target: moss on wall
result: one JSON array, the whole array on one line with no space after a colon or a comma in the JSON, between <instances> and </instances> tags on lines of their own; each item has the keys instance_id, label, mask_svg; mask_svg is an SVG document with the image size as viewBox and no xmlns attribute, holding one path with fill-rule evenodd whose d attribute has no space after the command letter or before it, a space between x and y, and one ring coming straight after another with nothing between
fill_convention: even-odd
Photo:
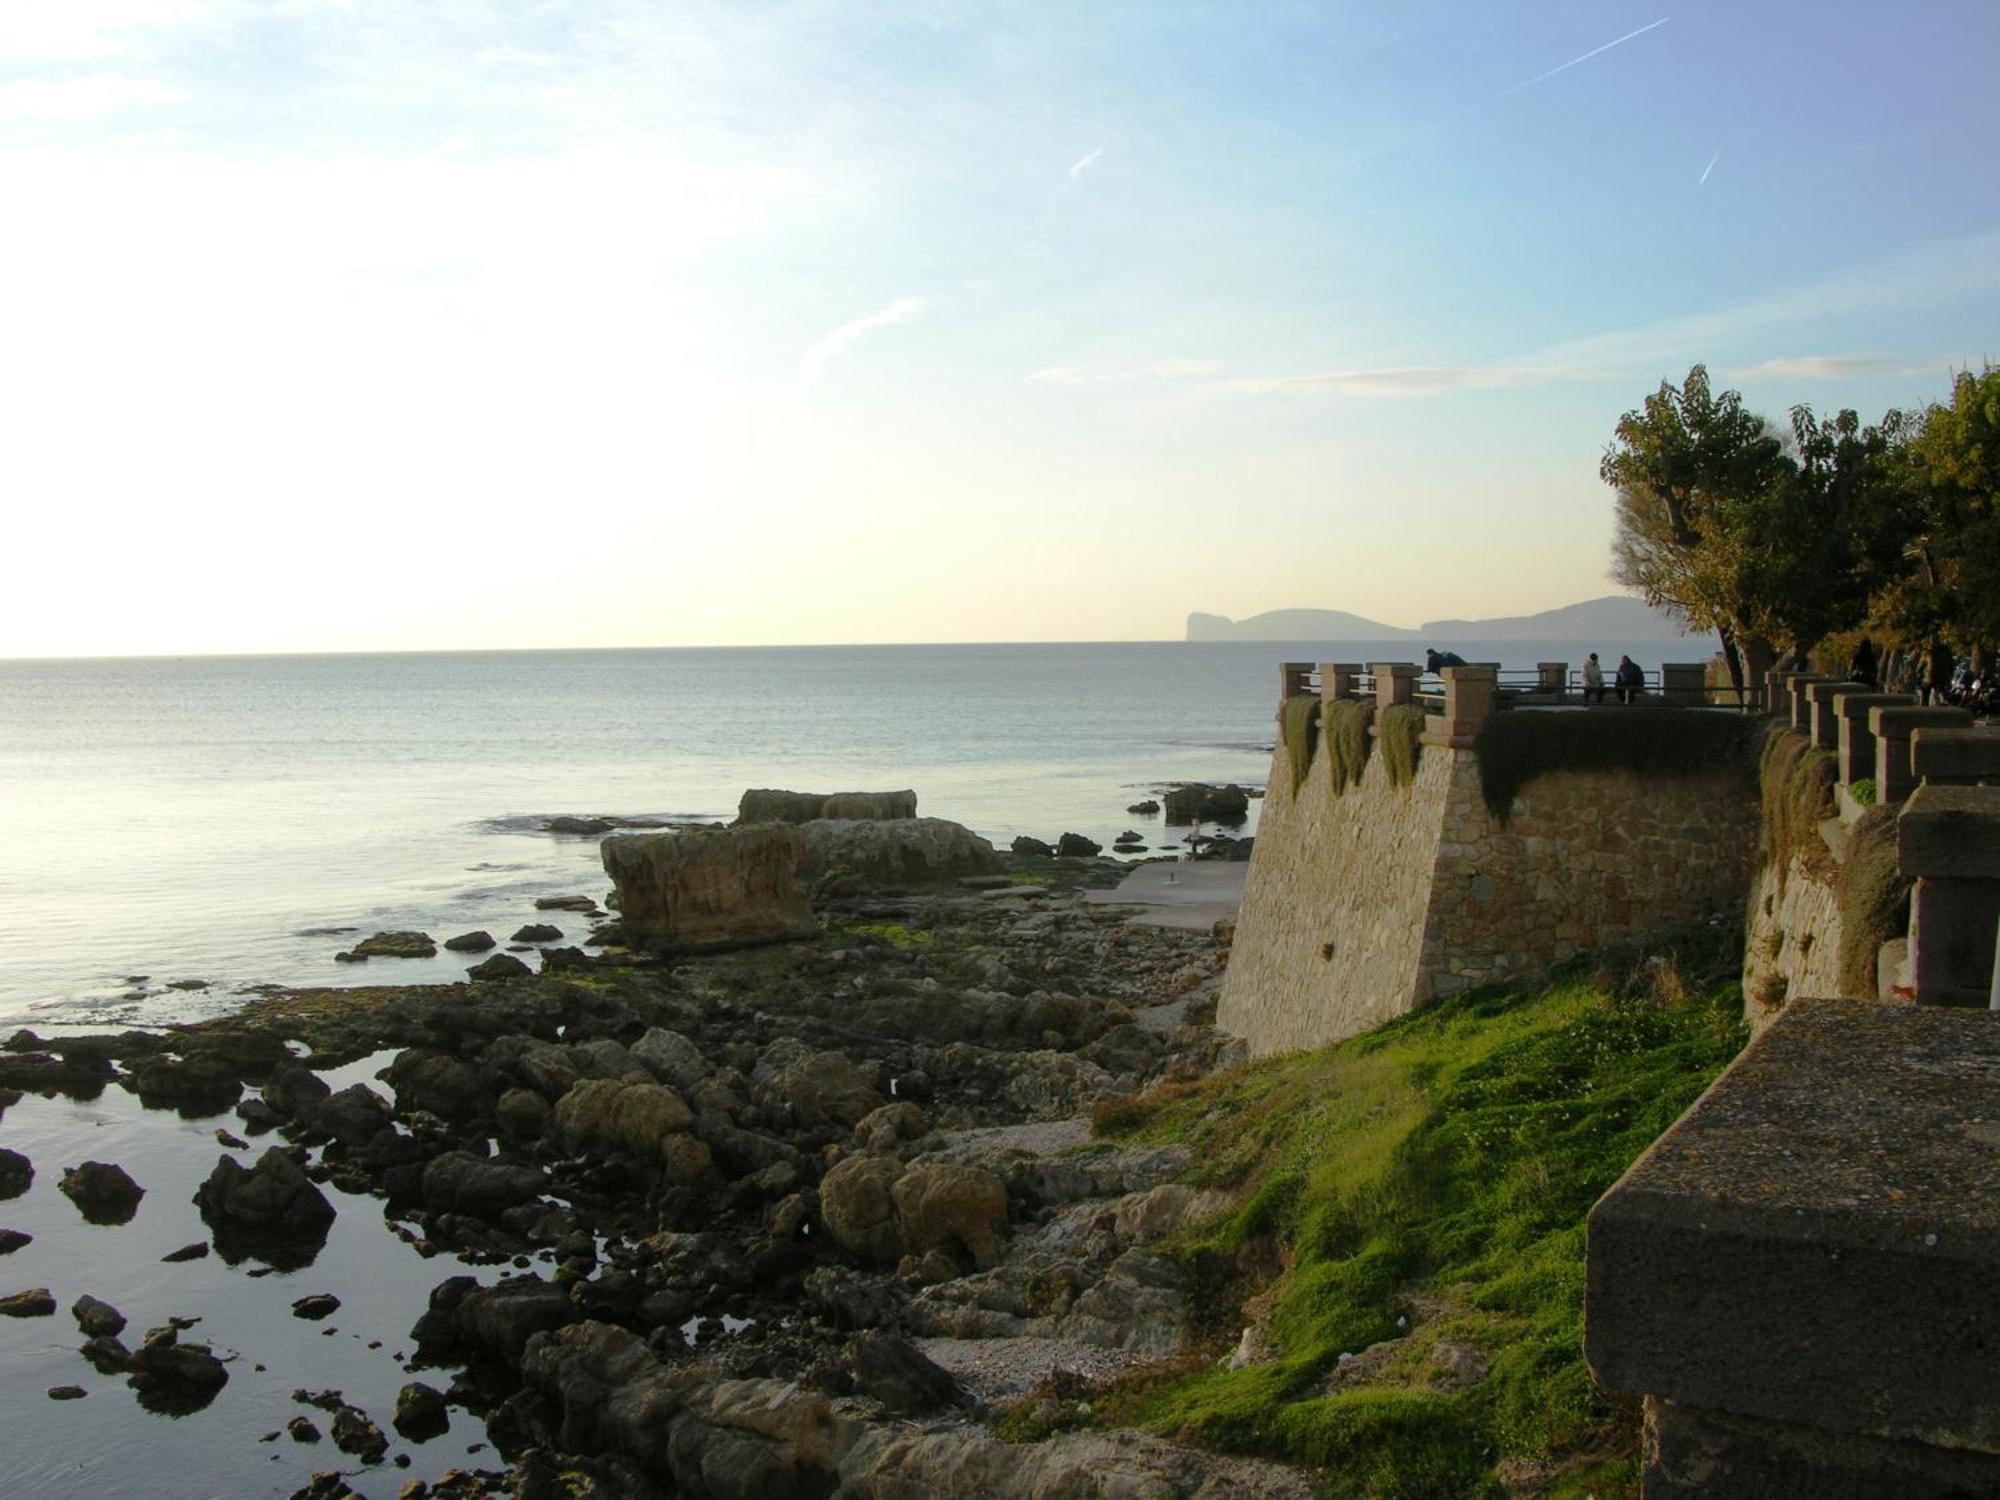
<instances>
[{"instance_id":1,"label":"moss on wall","mask_svg":"<svg viewBox=\"0 0 2000 1500\"><path fill-rule=\"evenodd\" d=\"M1771 731L1763 746L1759 764L1760 788L1763 816L1763 860L1775 871L1781 892L1794 858L1819 871L1830 872L1831 858L1818 834L1819 824L1837 813L1833 789L1838 774L1837 759L1829 750L1813 748L1804 732L1788 729Z\"/></svg>"},{"instance_id":2,"label":"moss on wall","mask_svg":"<svg viewBox=\"0 0 2000 1500\"><path fill-rule=\"evenodd\" d=\"M1559 770L1584 771L1628 770L1651 776L1691 774L1741 767L1748 776L1755 737L1763 731L1761 721L1728 712L1606 706L1581 711L1520 709L1494 713L1483 722L1475 743L1484 802L1504 825L1520 790L1537 776Z\"/></svg>"},{"instance_id":3,"label":"moss on wall","mask_svg":"<svg viewBox=\"0 0 2000 1500\"><path fill-rule=\"evenodd\" d=\"M1281 740L1285 748L1291 775L1291 784L1294 791L1302 784L1310 768L1318 734L1321 699L1316 695L1294 695L1286 700L1280 709Z\"/></svg>"},{"instance_id":4,"label":"moss on wall","mask_svg":"<svg viewBox=\"0 0 2000 1500\"><path fill-rule=\"evenodd\" d=\"M1907 933L1912 882L1899 873L1895 809L1873 807L1854 823L1835 885L1840 918L1839 974L1842 994L1867 998L1877 993L1877 957L1881 945Z\"/></svg>"},{"instance_id":5,"label":"moss on wall","mask_svg":"<svg viewBox=\"0 0 2000 1500\"><path fill-rule=\"evenodd\" d=\"M1421 740L1427 716L1421 705L1401 704L1382 709L1376 720L1376 736L1380 743L1391 784L1405 788L1414 780L1421 752Z\"/></svg>"},{"instance_id":6,"label":"moss on wall","mask_svg":"<svg viewBox=\"0 0 2000 1500\"><path fill-rule=\"evenodd\" d=\"M1337 796L1361 780L1371 745L1370 727L1374 714L1374 703L1345 699L1327 705L1324 722L1324 735L1330 759L1330 780L1332 789Z\"/></svg>"}]
</instances>

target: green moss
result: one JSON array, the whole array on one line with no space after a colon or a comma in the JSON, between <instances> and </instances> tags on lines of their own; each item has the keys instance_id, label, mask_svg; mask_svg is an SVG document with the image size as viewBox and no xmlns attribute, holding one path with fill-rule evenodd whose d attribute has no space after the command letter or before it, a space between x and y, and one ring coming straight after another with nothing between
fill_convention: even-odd
<instances>
[{"instance_id":1,"label":"green moss","mask_svg":"<svg viewBox=\"0 0 2000 1500\"><path fill-rule=\"evenodd\" d=\"M1868 998L1877 994L1877 953L1882 944L1906 933L1912 881L1899 873L1895 809L1875 807L1864 813L1852 828L1844 861L1840 865L1835 884L1841 935L1837 961L1839 982L1845 996Z\"/></svg>"},{"instance_id":2,"label":"green moss","mask_svg":"<svg viewBox=\"0 0 2000 1500\"><path fill-rule=\"evenodd\" d=\"M891 920L870 921L854 919L833 919L824 925L830 936L853 938L873 938L895 948L904 949L927 945L934 941L936 934L930 930L914 928L904 923Z\"/></svg>"},{"instance_id":3,"label":"green moss","mask_svg":"<svg viewBox=\"0 0 2000 1500\"><path fill-rule=\"evenodd\" d=\"M1285 749L1292 776L1291 786L1294 791L1302 784L1310 768L1318 736L1321 700L1318 695L1293 695L1282 705L1280 713L1281 741Z\"/></svg>"},{"instance_id":4,"label":"green moss","mask_svg":"<svg viewBox=\"0 0 2000 1500\"><path fill-rule=\"evenodd\" d=\"M1861 778L1849 784L1848 790L1855 803L1865 807L1874 807L1878 800L1877 782L1872 778Z\"/></svg>"},{"instance_id":5,"label":"green moss","mask_svg":"<svg viewBox=\"0 0 2000 1500\"><path fill-rule=\"evenodd\" d=\"M1274 1059L1133 1103L1101 1126L1134 1141L1183 1141L1194 1149L1190 1182L1235 1191L1239 1208L1175 1243L1198 1287L1193 1319L1218 1356L1242 1327L1242 1300L1269 1276L1274 1360L1231 1371L1209 1356L1093 1400L1093 1420L1141 1423L1227 1449L1329 1466L1329 1494L1360 1497L1497 1495L1500 1471L1542 1473L1556 1492L1583 1494L1561 1476L1592 1475L1602 1500L1633 1493L1636 1414L1598 1393L1580 1356L1585 1218L1591 1205L1742 1046L1741 996L1733 982L1692 988L1681 976L1727 965L1732 938L1694 938L1659 965L1473 992L1318 1053ZM1489 1363L1487 1378L1464 1389L1447 1387L1431 1354L1443 1340L1474 1346ZM1342 1356L1385 1341L1362 1374L1328 1385ZM1414 1333L1398 1323L1419 1306L1428 1311Z\"/></svg>"},{"instance_id":6,"label":"green moss","mask_svg":"<svg viewBox=\"0 0 2000 1500\"><path fill-rule=\"evenodd\" d=\"M1482 723L1475 744L1484 801L1494 816L1504 823L1520 790L1537 776L1554 771L1630 770L1648 776L1669 776L1739 768L1748 774L1753 743L1762 730L1760 721L1731 712L1606 706L1581 710L1543 711L1524 709L1493 713Z\"/></svg>"},{"instance_id":7,"label":"green moss","mask_svg":"<svg viewBox=\"0 0 2000 1500\"><path fill-rule=\"evenodd\" d=\"M1328 748L1331 786L1336 796L1352 785L1358 785L1362 777L1371 745L1370 727L1374 716L1374 703L1342 698L1326 706L1323 735Z\"/></svg>"},{"instance_id":8,"label":"green moss","mask_svg":"<svg viewBox=\"0 0 2000 1500\"><path fill-rule=\"evenodd\" d=\"M1380 743L1388 776L1393 786L1406 787L1414 780L1421 752L1421 736L1425 730L1426 712L1420 705L1402 704L1388 707L1379 713L1376 720L1376 736Z\"/></svg>"},{"instance_id":9,"label":"green moss","mask_svg":"<svg viewBox=\"0 0 2000 1500\"><path fill-rule=\"evenodd\" d=\"M1819 824L1837 813L1833 789L1837 776L1837 761L1830 751L1812 748L1805 733L1783 728L1770 733L1762 748L1759 764L1760 792L1762 807L1762 858L1775 871L1781 891L1788 878L1791 864L1796 858L1812 869L1830 873L1831 858L1818 832Z\"/></svg>"}]
</instances>

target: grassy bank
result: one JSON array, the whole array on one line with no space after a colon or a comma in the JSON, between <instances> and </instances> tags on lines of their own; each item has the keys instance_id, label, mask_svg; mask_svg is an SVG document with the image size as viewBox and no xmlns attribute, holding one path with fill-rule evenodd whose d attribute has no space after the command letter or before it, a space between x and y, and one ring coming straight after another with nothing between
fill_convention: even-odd
<instances>
[{"instance_id":1,"label":"grassy bank","mask_svg":"<svg viewBox=\"0 0 2000 1500\"><path fill-rule=\"evenodd\" d=\"M1332 1496L1447 1497L1521 1492L1610 1498L1633 1489L1636 1412L1612 1407L1596 1391L1580 1355L1585 1215L1594 1201L1730 1059L1743 1043L1733 935L1696 940L1619 968L1579 969L1549 981L1474 992L1327 1050L1267 1062L1106 1109L1098 1133L1128 1142L1185 1141L1195 1148L1194 1182L1238 1193L1237 1211L1175 1246L1196 1271L1199 1357L1096 1397L1086 1420L1138 1423L1227 1449L1326 1465ZM1266 1313L1263 1358L1231 1371L1226 1364L1245 1324Z\"/></svg>"}]
</instances>

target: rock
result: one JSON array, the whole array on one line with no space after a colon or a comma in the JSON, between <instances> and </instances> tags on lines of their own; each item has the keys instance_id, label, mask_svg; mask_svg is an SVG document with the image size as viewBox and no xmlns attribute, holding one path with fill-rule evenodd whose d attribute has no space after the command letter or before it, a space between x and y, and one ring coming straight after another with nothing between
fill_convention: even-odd
<instances>
[{"instance_id":1,"label":"rock","mask_svg":"<svg viewBox=\"0 0 2000 1500\"><path fill-rule=\"evenodd\" d=\"M446 950L456 952L485 952L496 946L496 940L486 930L476 930L447 938L442 945Z\"/></svg>"},{"instance_id":2,"label":"rock","mask_svg":"<svg viewBox=\"0 0 2000 1500\"><path fill-rule=\"evenodd\" d=\"M50 1400L65 1401L84 1399L88 1394L84 1387L73 1385L61 1385L48 1388L47 1395Z\"/></svg>"},{"instance_id":3,"label":"rock","mask_svg":"<svg viewBox=\"0 0 2000 1500\"><path fill-rule=\"evenodd\" d=\"M880 1069L855 1064L840 1052L813 1052L786 1065L771 1083L770 1093L788 1106L799 1123L810 1126L836 1123L850 1129L886 1101L879 1087Z\"/></svg>"},{"instance_id":4,"label":"rock","mask_svg":"<svg viewBox=\"0 0 2000 1500\"><path fill-rule=\"evenodd\" d=\"M1053 857L1056 851L1054 846L1043 840L1029 836L1023 835L1014 838L1009 846L1012 853L1022 856L1043 857Z\"/></svg>"},{"instance_id":5,"label":"rock","mask_svg":"<svg viewBox=\"0 0 2000 1500\"><path fill-rule=\"evenodd\" d=\"M857 1255L880 1264L893 1264L900 1253L893 1189L903 1167L894 1157L864 1154L847 1157L827 1172L820 1185L820 1214L828 1232L837 1243Z\"/></svg>"},{"instance_id":6,"label":"rock","mask_svg":"<svg viewBox=\"0 0 2000 1500\"><path fill-rule=\"evenodd\" d=\"M52 1293L46 1288L36 1288L0 1298L0 1316L19 1318L43 1317L53 1315L57 1305Z\"/></svg>"},{"instance_id":7,"label":"rock","mask_svg":"<svg viewBox=\"0 0 2000 1500\"><path fill-rule=\"evenodd\" d=\"M617 819L599 816L560 815L544 819L540 825L541 831L566 835L591 836L609 832L620 825Z\"/></svg>"},{"instance_id":8,"label":"rock","mask_svg":"<svg viewBox=\"0 0 2000 1500\"><path fill-rule=\"evenodd\" d=\"M587 970L592 967L592 959L580 948L572 945L558 948L544 948L541 953L541 973L575 972Z\"/></svg>"},{"instance_id":9,"label":"rock","mask_svg":"<svg viewBox=\"0 0 2000 1500\"><path fill-rule=\"evenodd\" d=\"M622 1152L669 1167L676 1179L690 1184L709 1175L709 1149L688 1133L694 1117L678 1092L657 1083L609 1079L579 1080L557 1103L553 1116L554 1127L572 1149L598 1148Z\"/></svg>"},{"instance_id":10,"label":"rock","mask_svg":"<svg viewBox=\"0 0 2000 1500\"><path fill-rule=\"evenodd\" d=\"M292 1315L297 1319L313 1321L323 1320L341 1307L340 1298L330 1293L309 1294L294 1301L291 1306Z\"/></svg>"},{"instance_id":11,"label":"rock","mask_svg":"<svg viewBox=\"0 0 2000 1500\"><path fill-rule=\"evenodd\" d=\"M272 1146L248 1170L224 1155L193 1198L213 1233L217 1250L232 1264L252 1254L283 1270L300 1268L316 1257L336 1213L333 1207L284 1148Z\"/></svg>"},{"instance_id":12,"label":"rock","mask_svg":"<svg viewBox=\"0 0 2000 1500\"><path fill-rule=\"evenodd\" d=\"M799 831L776 823L752 826L606 838L600 849L604 867L616 887L616 900L629 946L659 952L690 952L814 937L819 932L797 873L803 842Z\"/></svg>"},{"instance_id":13,"label":"rock","mask_svg":"<svg viewBox=\"0 0 2000 1500\"><path fill-rule=\"evenodd\" d=\"M857 1335L846 1347L846 1356L857 1384L893 1414L912 1417L962 1402L963 1398L955 1379L905 1339L892 1333L871 1330Z\"/></svg>"},{"instance_id":14,"label":"rock","mask_svg":"<svg viewBox=\"0 0 2000 1500\"><path fill-rule=\"evenodd\" d=\"M412 1331L425 1355L460 1352L494 1358L517 1367L532 1336L560 1329L580 1320L583 1316L563 1289L534 1275L506 1279L491 1287L480 1287L468 1277L451 1277L432 1292L431 1307Z\"/></svg>"},{"instance_id":15,"label":"rock","mask_svg":"<svg viewBox=\"0 0 2000 1500\"><path fill-rule=\"evenodd\" d=\"M360 1147L371 1141L382 1131L394 1129L392 1111L386 1100L366 1084L356 1083L330 1095L307 1113L304 1121L347 1147Z\"/></svg>"},{"instance_id":16,"label":"rock","mask_svg":"<svg viewBox=\"0 0 2000 1500\"><path fill-rule=\"evenodd\" d=\"M435 956L437 949L435 941L426 933L415 931L380 931L354 945L349 951L354 958L386 957L411 958L427 958Z\"/></svg>"},{"instance_id":17,"label":"rock","mask_svg":"<svg viewBox=\"0 0 2000 1500\"><path fill-rule=\"evenodd\" d=\"M34 1172L30 1159L21 1153L0 1147L0 1201L17 1197L26 1192L33 1182Z\"/></svg>"},{"instance_id":18,"label":"rock","mask_svg":"<svg viewBox=\"0 0 2000 1500\"><path fill-rule=\"evenodd\" d=\"M206 1344L180 1345L169 1330L166 1338L149 1337L140 1352L133 1356L129 1383L138 1393L139 1401L146 1409L182 1415L206 1407L229 1380L228 1370Z\"/></svg>"},{"instance_id":19,"label":"rock","mask_svg":"<svg viewBox=\"0 0 2000 1500\"><path fill-rule=\"evenodd\" d=\"M512 1140L527 1141L540 1137L547 1120L550 1105L538 1094L526 1088L511 1088L502 1094L495 1107L496 1119L502 1134Z\"/></svg>"},{"instance_id":20,"label":"rock","mask_svg":"<svg viewBox=\"0 0 2000 1500\"><path fill-rule=\"evenodd\" d=\"M929 1124L921 1108L908 1100L900 1100L874 1109L854 1126L855 1142L863 1150L888 1150L900 1143L919 1140L929 1132Z\"/></svg>"},{"instance_id":21,"label":"rock","mask_svg":"<svg viewBox=\"0 0 2000 1500\"><path fill-rule=\"evenodd\" d=\"M538 1167L500 1163L471 1155L461 1150L440 1154L425 1165L421 1179L423 1202L434 1212L466 1213L483 1218L538 1197L548 1185L546 1175Z\"/></svg>"},{"instance_id":22,"label":"rock","mask_svg":"<svg viewBox=\"0 0 2000 1500\"><path fill-rule=\"evenodd\" d=\"M445 1395L421 1381L403 1385L398 1395L391 1423L401 1435L413 1441L423 1441L448 1431L449 1421Z\"/></svg>"},{"instance_id":23,"label":"rock","mask_svg":"<svg viewBox=\"0 0 2000 1500\"><path fill-rule=\"evenodd\" d=\"M287 1423L285 1430L294 1442L302 1444L316 1444L322 1440L322 1434L319 1428L307 1417L302 1414L292 1417Z\"/></svg>"},{"instance_id":24,"label":"rock","mask_svg":"<svg viewBox=\"0 0 2000 1500\"><path fill-rule=\"evenodd\" d=\"M276 1070L264 1086L262 1096L264 1103L280 1116L287 1119L301 1120L333 1091L314 1071L294 1064Z\"/></svg>"},{"instance_id":25,"label":"rock","mask_svg":"<svg viewBox=\"0 0 2000 1500\"><path fill-rule=\"evenodd\" d=\"M127 1325L126 1317L110 1304L87 1294L82 1296L72 1305L71 1312L79 1328L88 1338L113 1337L122 1332Z\"/></svg>"},{"instance_id":26,"label":"rock","mask_svg":"<svg viewBox=\"0 0 2000 1500\"><path fill-rule=\"evenodd\" d=\"M562 929L546 923L531 923L524 925L513 934L510 941L516 943L544 943L562 939Z\"/></svg>"},{"instance_id":27,"label":"rock","mask_svg":"<svg viewBox=\"0 0 2000 1500\"><path fill-rule=\"evenodd\" d=\"M563 895L537 898L534 903L536 910L561 910L594 915L598 910L597 900L589 895Z\"/></svg>"},{"instance_id":28,"label":"rock","mask_svg":"<svg viewBox=\"0 0 2000 1500\"><path fill-rule=\"evenodd\" d=\"M366 1500L361 1494L348 1485L340 1473L332 1471L315 1473L307 1484L292 1492L286 1500Z\"/></svg>"},{"instance_id":29,"label":"rock","mask_svg":"<svg viewBox=\"0 0 2000 1500\"><path fill-rule=\"evenodd\" d=\"M10 1254L32 1242L33 1237L25 1232L9 1229L0 1229L0 1255Z\"/></svg>"},{"instance_id":30,"label":"rock","mask_svg":"<svg viewBox=\"0 0 2000 1500\"><path fill-rule=\"evenodd\" d=\"M981 1168L926 1158L916 1163L894 1183L893 1192L897 1230L904 1247L919 1255L929 1250L962 1246L981 1269L993 1266L1000 1258L1000 1237L1007 1223L1008 1201L1005 1187L997 1176Z\"/></svg>"},{"instance_id":31,"label":"rock","mask_svg":"<svg viewBox=\"0 0 2000 1500\"><path fill-rule=\"evenodd\" d=\"M770 789L747 789L740 801L736 825L779 823L800 824L822 818L877 820L916 817L917 797L913 790L867 793L812 794Z\"/></svg>"},{"instance_id":32,"label":"rock","mask_svg":"<svg viewBox=\"0 0 2000 1500\"><path fill-rule=\"evenodd\" d=\"M335 1412L331 1424L331 1434L336 1447L371 1464L380 1462L387 1450L388 1440L377 1424L360 1409L350 1405L343 1405Z\"/></svg>"},{"instance_id":33,"label":"rock","mask_svg":"<svg viewBox=\"0 0 2000 1500\"><path fill-rule=\"evenodd\" d=\"M447 1053L425 1048L411 1048L399 1053L382 1075L404 1112L423 1111L453 1122L471 1122L484 1114L492 1101L493 1084L481 1070Z\"/></svg>"},{"instance_id":34,"label":"rock","mask_svg":"<svg viewBox=\"0 0 2000 1500\"><path fill-rule=\"evenodd\" d=\"M960 824L937 818L909 818L879 821L825 818L801 825L802 845L797 876L817 888L841 891L900 890L956 883L961 877L1000 874L1000 861L991 844Z\"/></svg>"},{"instance_id":35,"label":"rock","mask_svg":"<svg viewBox=\"0 0 2000 1500\"><path fill-rule=\"evenodd\" d=\"M1170 789L1165 798L1165 822L1176 825L1201 822L1240 823L1247 817L1248 795L1242 787L1234 785L1219 787L1202 784L1188 784Z\"/></svg>"},{"instance_id":36,"label":"rock","mask_svg":"<svg viewBox=\"0 0 2000 1500\"><path fill-rule=\"evenodd\" d=\"M711 1072L699 1048L686 1036L678 1032L656 1027L648 1030L631 1048L631 1053L659 1079L685 1094L696 1088Z\"/></svg>"},{"instance_id":37,"label":"rock","mask_svg":"<svg viewBox=\"0 0 2000 1500\"><path fill-rule=\"evenodd\" d=\"M210 1245L204 1241L193 1243L170 1252L161 1257L162 1263L179 1263L204 1258L210 1253Z\"/></svg>"},{"instance_id":38,"label":"rock","mask_svg":"<svg viewBox=\"0 0 2000 1500\"><path fill-rule=\"evenodd\" d=\"M1158 814L1161 810L1161 804L1156 800L1148 798L1127 807L1128 814L1143 815L1149 815Z\"/></svg>"},{"instance_id":39,"label":"rock","mask_svg":"<svg viewBox=\"0 0 2000 1500\"><path fill-rule=\"evenodd\" d=\"M525 962L507 953L495 954L467 969L468 976L474 980L491 982L530 976L533 972Z\"/></svg>"},{"instance_id":40,"label":"rock","mask_svg":"<svg viewBox=\"0 0 2000 1500\"><path fill-rule=\"evenodd\" d=\"M132 1070L131 1086L148 1108L170 1108L190 1118L220 1113L236 1103L242 1096L243 1084L235 1071L223 1060L202 1054L178 1059L164 1055L147 1058Z\"/></svg>"},{"instance_id":41,"label":"rock","mask_svg":"<svg viewBox=\"0 0 2000 1500\"><path fill-rule=\"evenodd\" d=\"M1064 832L1058 842L1056 852L1060 857L1094 857L1102 853L1102 845L1084 836L1071 832Z\"/></svg>"}]
</instances>

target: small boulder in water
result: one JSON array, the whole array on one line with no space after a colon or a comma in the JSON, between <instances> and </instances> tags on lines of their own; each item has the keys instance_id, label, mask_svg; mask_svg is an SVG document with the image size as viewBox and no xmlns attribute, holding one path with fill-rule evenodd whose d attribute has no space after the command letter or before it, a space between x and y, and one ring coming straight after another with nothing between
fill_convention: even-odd
<instances>
[{"instance_id":1,"label":"small boulder in water","mask_svg":"<svg viewBox=\"0 0 2000 1500\"><path fill-rule=\"evenodd\" d=\"M1071 832L1064 832L1057 843L1056 854L1061 857L1094 857L1102 852L1102 845L1082 835Z\"/></svg>"},{"instance_id":2,"label":"small boulder in water","mask_svg":"<svg viewBox=\"0 0 2000 1500\"><path fill-rule=\"evenodd\" d=\"M34 1288L10 1296L0 1297L0 1316L22 1318L52 1316L56 1309L56 1302L51 1292L46 1288Z\"/></svg>"},{"instance_id":3,"label":"small boulder in water","mask_svg":"<svg viewBox=\"0 0 2000 1500\"><path fill-rule=\"evenodd\" d=\"M59 1185L61 1192L70 1199L88 1222L100 1225L117 1225L129 1222L135 1215L145 1190L117 1165L91 1161L65 1171Z\"/></svg>"},{"instance_id":4,"label":"small boulder in water","mask_svg":"<svg viewBox=\"0 0 2000 1500\"><path fill-rule=\"evenodd\" d=\"M442 945L446 950L457 952L484 952L496 946L496 940L485 930L476 930L447 938Z\"/></svg>"},{"instance_id":5,"label":"small boulder in water","mask_svg":"<svg viewBox=\"0 0 2000 1500\"><path fill-rule=\"evenodd\" d=\"M529 976L533 972L526 963L510 954L495 954L480 962L469 967L467 971L469 977L475 980L490 981Z\"/></svg>"},{"instance_id":6,"label":"small boulder in water","mask_svg":"<svg viewBox=\"0 0 2000 1500\"><path fill-rule=\"evenodd\" d=\"M435 942L428 934L415 931L380 931L356 944L350 951L351 957L362 958L380 957L427 958L435 956L437 949Z\"/></svg>"},{"instance_id":7,"label":"small boulder in water","mask_svg":"<svg viewBox=\"0 0 2000 1500\"><path fill-rule=\"evenodd\" d=\"M1054 846L1043 840L1031 836L1021 835L1013 839L1010 845L1011 852L1019 856L1052 857L1056 852Z\"/></svg>"},{"instance_id":8,"label":"small boulder in water","mask_svg":"<svg viewBox=\"0 0 2000 1500\"><path fill-rule=\"evenodd\" d=\"M532 923L523 926L513 935L511 941L518 943L542 943L560 940L563 936L561 929L547 923Z\"/></svg>"}]
</instances>

